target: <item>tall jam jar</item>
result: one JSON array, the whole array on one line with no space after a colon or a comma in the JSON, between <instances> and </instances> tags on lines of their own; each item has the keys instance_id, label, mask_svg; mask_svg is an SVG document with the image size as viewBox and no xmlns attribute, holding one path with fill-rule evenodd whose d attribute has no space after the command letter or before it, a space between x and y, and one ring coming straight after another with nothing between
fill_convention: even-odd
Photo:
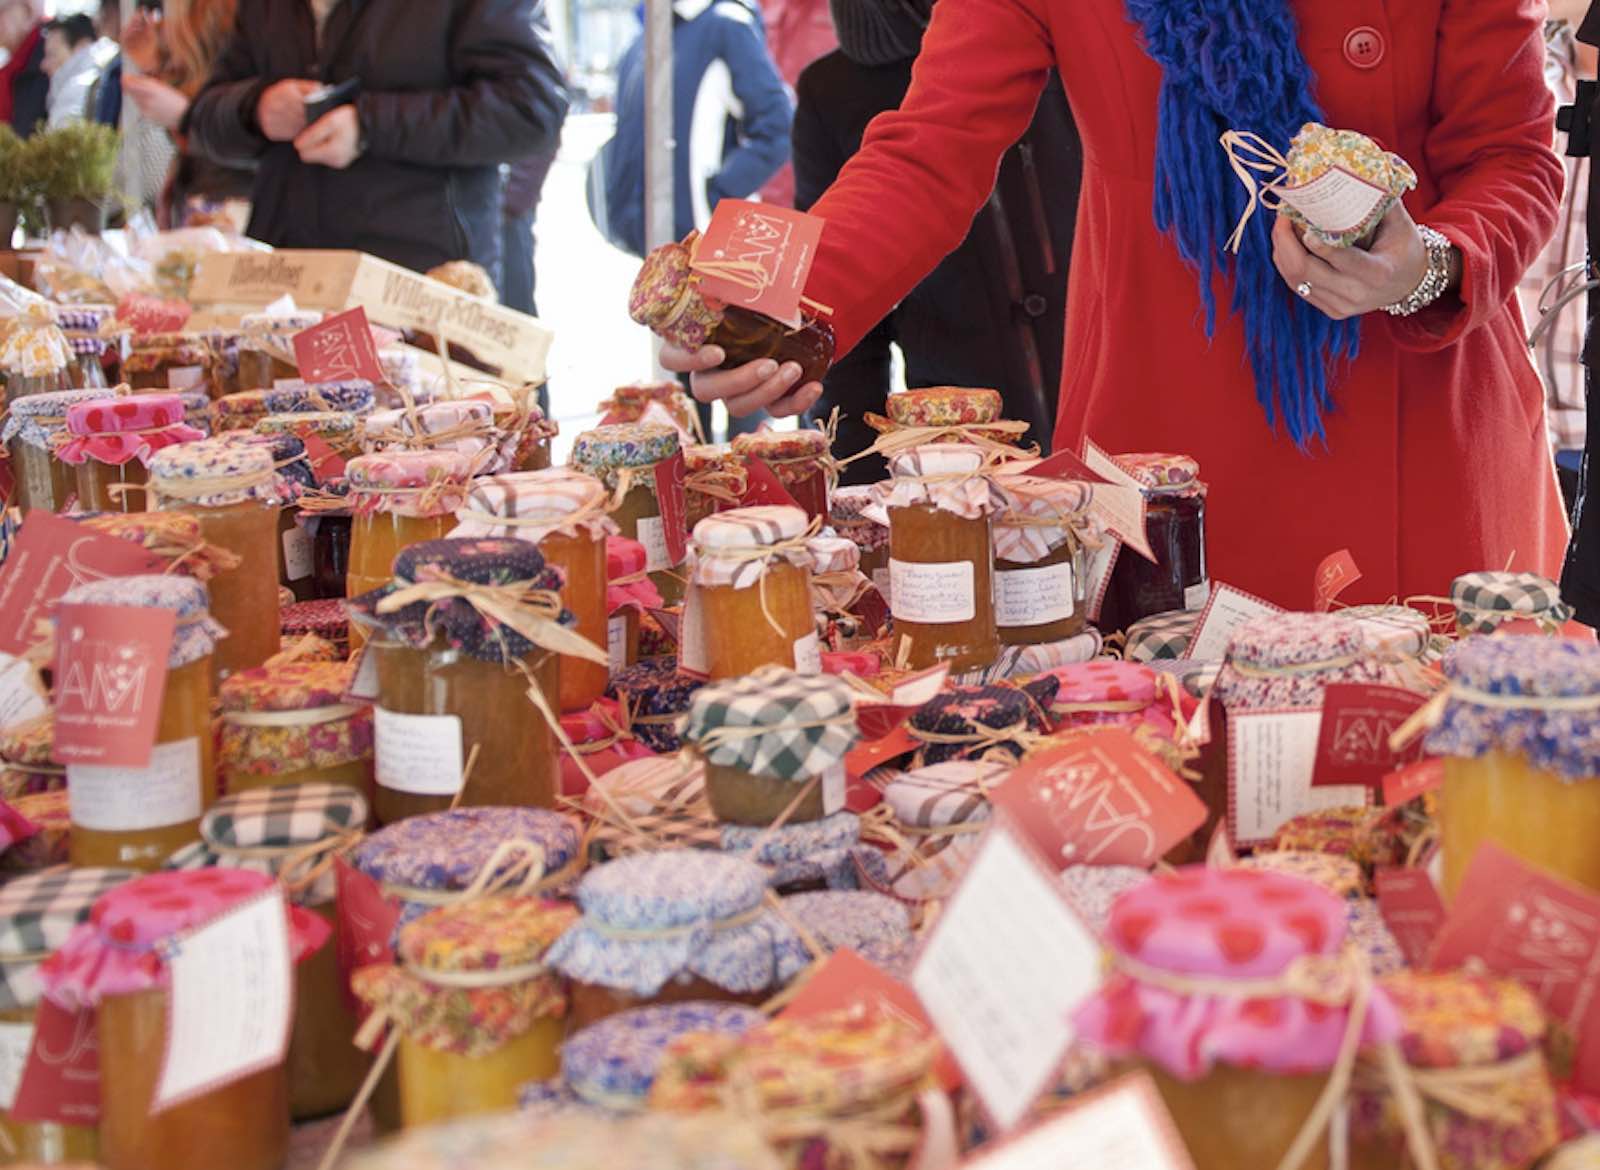
<instances>
[{"instance_id":1,"label":"tall jam jar","mask_svg":"<svg viewBox=\"0 0 1600 1170\"><path fill-rule=\"evenodd\" d=\"M571 466L600 480L613 494L612 515L623 536L639 541L647 551L647 569L668 604L683 600L685 583L679 575L682 559L674 560L669 550L666 523L682 523L687 509L681 475L658 485L657 467L670 467L682 450L678 431L669 426L642 422L602 426L578 435L570 458ZM657 491L664 487L669 497L664 503Z\"/></svg>"},{"instance_id":2,"label":"tall jam jar","mask_svg":"<svg viewBox=\"0 0 1600 1170\"><path fill-rule=\"evenodd\" d=\"M1086 540L1098 540L1097 526L1088 514L1093 494L1089 484L1020 475L995 477L1007 503L994 519L995 561L994 581L996 622L1001 642L1007 645L1038 645L1056 642L1078 635L1086 626Z\"/></svg>"},{"instance_id":3,"label":"tall jam jar","mask_svg":"<svg viewBox=\"0 0 1600 1170\"><path fill-rule=\"evenodd\" d=\"M106 392L95 390L70 390L38 394L10 401L0 436L6 447L16 491L14 502L25 513L36 508L51 512L62 512L76 496L76 479L74 466L56 457L55 451L67 440L66 421L68 408L79 403L103 400Z\"/></svg>"},{"instance_id":4,"label":"tall jam jar","mask_svg":"<svg viewBox=\"0 0 1600 1170\"><path fill-rule=\"evenodd\" d=\"M813 674L821 672L820 643L812 608L810 554L807 547L807 514L794 507L765 505L720 512L701 521L694 531L690 605L698 611L684 626L699 625L684 632L684 642L697 641L705 660L692 664L713 680L743 677L764 666L776 666Z\"/></svg>"},{"instance_id":5,"label":"tall jam jar","mask_svg":"<svg viewBox=\"0 0 1600 1170\"><path fill-rule=\"evenodd\" d=\"M1206 485L1199 479L1198 463L1188 456L1165 454L1131 454L1118 456L1114 460L1138 482L1145 497L1147 538L1156 558L1154 563L1125 548L1120 551L1110 572L1101 607L1099 625L1105 631L1120 630L1147 616L1177 610L1203 609L1210 592L1205 536Z\"/></svg>"},{"instance_id":6,"label":"tall jam jar","mask_svg":"<svg viewBox=\"0 0 1600 1170\"><path fill-rule=\"evenodd\" d=\"M100 398L71 405L67 410L67 440L57 448L57 458L74 466L79 507L83 510L133 512L151 509L144 488L149 477L148 468L160 452L171 446L205 438L204 432L187 424L182 399L174 394L151 394Z\"/></svg>"},{"instance_id":7,"label":"tall jam jar","mask_svg":"<svg viewBox=\"0 0 1600 1170\"><path fill-rule=\"evenodd\" d=\"M0 334L0 374L4 374L5 400L11 403L34 394L58 392L74 388L71 373L73 357L68 341L54 320L50 306L42 301L29 304L8 334Z\"/></svg>"}]
</instances>

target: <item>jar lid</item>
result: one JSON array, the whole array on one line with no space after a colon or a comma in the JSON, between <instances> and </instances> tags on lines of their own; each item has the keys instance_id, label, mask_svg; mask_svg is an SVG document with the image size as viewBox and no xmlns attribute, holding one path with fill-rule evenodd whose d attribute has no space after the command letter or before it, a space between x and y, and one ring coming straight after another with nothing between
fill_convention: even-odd
<instances>
[{"instance_id":1,"label":"jar lid","mask_svg":"<svg viewBox=\"0 0 1600 1170\"><path fill-rule=\"evenodd\" d=\"M1185 455L1162 453L1128 453L1115 456L1113 460L1147 491L1158 493L1171 493L1188 491L1197 486L1199 467L1197 460Z\"/></svg>"},{"instance_id":2,"label":"jar lid","mask_svg":"<svg viewBox=\"0 0 1600 1170\"><path fill-rule=\"evenodd\" d=\"M1238 861L1238 865L1246 869L1264 870L1299 877L1316 885L1339 897L1357 896L1363 892L1365 883L1361 867L1349 858L1321 852L1308 851L1268 850L1257 852Z\"/></svg>"},{"instance_id":3,"label":"jar lid","mask_svg":"<svg viewBox=\"0 0 1600 1170\"><path fill-rule=\"evenodd\" d=\"M807 540L807 551L810 557L812 572L818 574L857 572L860 566L861 548L852 540L840 537L816 536Z\"/></svg>"},{"instance_id":4,"label":"jar lid","mask_svg":"<svg viewBox=\"0 0 1600 1170\"><path fill-rule=\"evenodd\" d=\"M949 687L913 713L908 720L914 739L920 731L942 739L922 739L918 765L938 764L953 759L985 756L993 750L1019 759L1022 750L1015 741L996 737L995 732L1008 732L1013 734L1042 733L1047 730L1038 703L1032 695L1019 688L999 685ZM959 742L942 742L943 736Z\"/></svg>"},{"instance_id":5,"label":"jar lid","mask_svg":"<svg viewBox=\"0 0 1600 1170\"><path fill-rule=\"evenodd\" d=\"M879 503L879 493L874 485L847 485L837 488L832 494L830 500L830 517L835 522L846 522L870 520L863 514L864 510Z\"/></svg>"},{"instance_id":6,"label":"jar lid","mask_svg":"<svg viewBox=\"0 0 1600 1170\"><path fill-rule=\"evenodd\" d=\"M639 382L616 386L606 404L643 407L652 401L663 402L674 400L684 395L681 385L673 379L647 382Z\"/></svg>"},{"instance_id":7,"label":"jar lid","mask_svg":"<svg viewBox=\"0 0 1600 1170\"><path fill-rule=\"evenodd\" d=\"M451 535L458 538L487 536L520 539L536 543L554 532L576 533L576 522L590 535L607 536L616 531L616 525L603 514L609 497L605 486L592 476L565 467L473 479L464 507L457 512L458 524Z\"/></svg>"},{"instance_id":8,"label":"jar lid","mask_svg":"<svg viewBox=\"0 0 1600 1170\"><path fill-rule=\"evenodd\" d=\"M477 438L486 437L494 421L494 409L491 403L480 400L443 400L418 405L412 410L394 408L375 411L366 417L365 428L367 437L382 437L388 434L432 436L461 427L479 427L485 433Z\"/></svg>"},{"instance_id":9,"label":"jar lid","mask_svg":"<svg viewBox=\"0 0 1600 1170\"><path fill-rule=\"evenodd\" d=\"M275 500L279 485L271 445L221 437L168 447L156 454L149 464L149 481L159 500L210 506L225 506L253 499Z\"/></svg>"},{"instance_id":10,"label":"jar lid","mask_svg":"<svg viewBox=\"0 0 1600 1170\"><path fill-rule=\"evenodd\" d=\"M767 1017L754 1007L731 1003L693 1001L653 1005L621 1012L575 1032L561 1047L561 1075L568 1088L583 1101L609 1109L633 1110L644 1106L667 1046L678 1036L694 1032L738 1036L763 1023Z\"/></svg>"},{"instance_id":11,"label":"jar lid","mask_svg":"<svg viewBox=\"0 0 1600 1170\"><path fill-rule=\"evenodd\" d=\"M251 494L263 499L273 499L280 503L291 503L299 499L301 492L318 487L316 476L307 457L305 444L298 435L258 433L252 430L224 431L216 437L216 441L254 447L269 453L276 476L271 486L253 489ZM244 497L234 494L230 502L237 502Z\"/></svg>"},{"instance_id":12,"label":"jar lid","mask_svg":"<svg viewBox=\"0 0 1600 1170\"><path fill-rule=\"evenodd\" d=\"M204 436L186 433L170 437L159 433L165 429L193 431L185 426L185 406L178 394L166 393L106 397L70 404L66 417L66 430L73 436L103 438L115 436L127 439L129 448L143 446L154 451L169 442L179 443Z\"/></svg>"},{"instance_id":13,"label":"jar lid","mask_svg":"<svg viewBox=\"0 0 1600 1170\"><path fill-rule=\"evenodd\" d=\"M645 258L630 290L629 313L632 320L686 349L694 350L705 344L722 318L721 311L709 305L696 289L691 264L691 251L685 244L670 243L655 248Z\"/></svg>"},{"instance_id":14,"label":"jar lid","mask_svg":"<svg viewBox=\"0 0 1600 1170\"><path fill-rule=\"evenodd\" d=\"M91 333L98 333L106 323L115 319L116 306L108 304L76 304L68 305L51 303L50 308L55 323L64 330Z\"/></svg>"},{"instance_id":15,"label":"jar lid","mask_svg":"<svg viewBox=\"0 0 1600 1170\"><path fill-rule=\"evenodd\" d=\"M627 709L631 731L645 746L658 753L676 752L682 747L676 728L677 718L688 710L695 694L705 685L705 680L678 673L674 658L645 660L612 674L605 696L622 701Z\"/></svg>"},{"instance_id":16,"label":"jar lid","mask_svg":"<svg viewBox=\"0 0 1600 1170\"><path fill-rule=\"evenodd\" d=\"M346 380L311 384L305 383L280 385L263 392L263 400L268 414L282 414L307 412L364 413L373 409L376 390L371 382L364 380Z\"/></svg>"},{"instance_id":17,"label":"jar lid","mask_svg":"<svg viewBox=\"0 0 1600 1170\"><path fill-rule=\"evenodd\" d=\"M792 430L763 430L735 435L731 443L733 452L742 457L756 457L768 462L801 459L825 455L830 451L827 433L817 429L800 428Z\"/></svg>"},{"instance_id":18,"label":"jar lid","mask_svg":"<svg viewBox=\"0 0 1600 1170\"><path fill-rule=\"evenodd\" d=\"M1432 630L1428 620L1422 613L1403 605L1374 604L1350 607L1340 611L1340 615L1358 623L1366 636L1371 651L1397 658L1417 658L1428 652L1432 641Z\"/></svg>"},{"instance_id":19,"label":"jar lid","mask_svg":"<svg viewBox=\"0 0 1600 1170\"><path fill-rule=\"evenodd\" d=\"M748 676L707 684L693 695L682 734L709 763L771 778L800 783L819 777L841 762L859 738L850 686L841 679L825 675L803 675L769 665Z\"/></svg>"},{"instance_id":20,"label":"jar lid","mask_svg":"<svg viewBox=\"0 0 1600 1170\"><path fill-rule=\"evenodd\" d=\"M851 950L881 967L899 968L909 956L913 943L910 916L903 903L885 895L865 890L827 890L800 893L782 899L783 912L829 953L843 949Z\"/></svg>"},{"instance_id":21,"label":"jar lid","mask_svg":"<svg viewBox=\"0 0 1600 1170\"><path fill-rule=\"evenodd\" d=\"M620 468L647 468L670 458L681 449L679 433L675 428L661 424L637 422L601 426L579 434L576 438L569 462L573 467L612 483Z\"/></svg>"},{"instance_id":22,"label":"jar lid","mask_svg":"<svg viewBox=\"0 0 1600 1170\"><path fill-rule=\"evenodd\" d=\"M298 711L346 705L344 694L350 684L353 670L349 662L314 662L295 661L250 668L235 673L223 681L219 689L219 705L224 712L271 712Z\"/></svg>"},{"instance_id":23,"label":"jar lid","mask_svg":"<svg viewBox=\"0 0 1600 1170\"><path fill-rule=\"evenodd\" d=\"M1059 521L1062 527L1081 526L1086 518L1093 500L1093 485L1078 481L1053 479L1024 474L1000 474L995 479L1007 495L1006 517L1017 517L1035 520Z\"/></svg>"},{"instance_id":24,"label":"jar lid","mask_svg":"<svg viewBox=\"0 0 1600 1170\"><path fill-rule=\"evenodd\" d=\"M578 858L581 845L581 829L573 818L545 809L501 807L466 807L409 817L376 831L360 843L351 854L351 864L372 879L398 887L443 892L467 888L502 843L514 840L530 840L544 850L546 875L562 872ZM500 873L510 872L517 859L508 859Z\"/></svg>"},{"instance_id":25,"label":"jar lid","mask_svg":"<svg viewBox=\"0 0 1600 1170\"><path fill-rule=\"evenodd\" d=\"M258 434L302 436L310 432L324 438L353 439L360 425L359 415L346 411L305 411L292 413L273 413L258 418L253 425Z\"/></svg>"},{"instance_id":26,"label":"jar lid","mask_svg":"<svg viewBox=\"0 0 1600 1170\"><path fill-rule=\"evenodd\" d=\"M170 610L175 614L176 625L168 663L169 669L177 669L210 655L218 639L227 635L227 631L209 615L209 592L203 583L187 577L172 575L142 575L129 577L107 578L74 586L63 595L59 605L77 604Z\"/></svg>"},{"instance_id":27,"label":"jar lid","mask_svg":"<svg viewBox=\"0 0 1600 1170\"><path fill-rule=\"evenodd\" d=\"M800 508L781 505L761 505L733 509L708 516L695 524L692 540L703 550L736 549L756 549L803 537L809 525L809 517Z\"/></svg>"},{"instance_id":28,"label":"jar lid","mask_svg":"<svg viewBox=\"0 0 1600 1170\"><path fill-rule=\"evenodd\" d=\"M321 782L307 782L289 786L259 787L222 797L201 817L200 832L206 844L234 849L273 848L311 844L366 825L368 817L368 800L354 787Z\"/></svg>"},{"instance_id":29,"label":"jar lid","mask_svg":"<svg viewBox=\"0 0 1600 1170\"><path fill-rule=\"evenodd\" d=\"M1052 705L1057 708L1078 704L1115 703L1154 703L1158 696L1158 675L1142 664L1118 660L1098 659L1085 663L1056 668L1049 673L1058 680L1058 688Z\"/></svg>"},{"instance_id":30,"label":"jar lid","mask_svg":"<svg viewBox=\"0 0 1600 1170\"><path fill-rule=\"evenodd\" d=\"M591 870L578 885L576 898L584 913L610 926L638 930L677 927L726 920L760 906L765 893L766 876L760 867L747 860L722 853L683 849L671 849L626 856Z\"/></svg>"},{"instance_id":31,"label":"jar lid","mask_svg":"<svg viewBox=\"0 0 1600 1170\"><path fill-rule=\"evenodd\" d=\"M438 483L464 484L471 474L471 458L460 452L449 450L417 450L391 449L354 457L346 464L346 478L353 492L376 488L426 488Z\"/></svg>"},{"instance_id":32,"label":"jar lid","mask_svg":"<svg viewBox=\"0 0 1600 1170\"><path fill-rule=\"evenodd\" d=\"M139 876L137 871L117 868L89 867L62 868L16 876L0 887L0 1010L9 1011L36 1005L42 990L38 972L39 963L66 942L77 926L87 920L97 900L112 889Z\"/></svg>"},{"instance_id":33,"label":"jar lid","mask_svg":"<svg viewBox=\"0 0 1600 1170\"><path fill-rule=\"evenodd\" d=\"M830 886L840 884L833 879L849 875L851 851L860 845L860 818L852 812L840 811L813 821L790 822L778 827L722 824L720 844L723 852L751 860L769 870L768 883L777 888L826 880Z\"/></svg>"},{"instance_id":34,"label":"jar lid","mask_svg":"<svg viewBox=\"0 0 1600 1170\"><path fill-rule=\"evenodd\" d=\"M697 444L684 447L684 451L686 470L690 472L707 470L712 467L718 466L736 458L732 448L724 444Z\"/></svg>"},{"instance_id":35,"label":"jar lid","mask_svg":"<svg viewBox=\"0 0 1600 1170\"><path fill-rule=\"evenodd\" d=\"M53 710L48 710L30 719L0 728L0 759L10 763L52 765L54 718Z\"/></svg>"},{"instance_id":36,"label":"jar lid","mask_svg":"<svg viewBox=\"0 0 1600 1170\"><path fill-rule=\"evenodd\" d=\"M242 315L240 319L240 329L246 331L264 331L283 334L293 334L321 323L323 316L320 312L308 310L298 310L290 313L255 313Z\"/></svg>"},{"instance_id":37,"label":"jar lid","mask_svg":"<svg viewBox=\"0 0 1600 1170\"><path fill-rule=\"evenodd\" d=\"M1244 622L1235 631L1229 645L1227 661L1215 685L1215 695L1223 704L1245 709L1318 707L1329 682L1381 682L1389 676L1369 652L1366 634L1357 622L1336 614L1284 613L1263 615Z\"/></svg>"},{"instance_id":38,"label":"jar lid","mask_svg":"<svg viewBox=\"0 0 1600 1170\"><path fill-rule=\"evenodd\" d=\"M991 423L1000 419L1003 407L1002 395L997 390L985 388L946 387L903 390L887 397L886 410L891 421L903 427L936 427Z\"/></svg>"},{"instance_id":39,"label":"jar lid","mask_svg":"<svg viewBox=\"0 0 1600 1170\"><path fill-rule=\"evenodd\" d=\"M924 477L976 473L983 467L985 456L982 450L970 444L928 444L894 456L890 461L890 472L893 477Z\"/></svg>"},{"instance_id":40,"label":"jar lid","mask_svg":"<svg viewBox=\"0 0 1600 1170\"><path fill-rule=\"evenodd\" d=\"M538 963L551 945L578 920L578 910L569 903L550 901L535 897L508 895L495 895L433 910L400 929L397 950L404 963L419 970L454 973L481 972L528 967Z\"/></svg>"},{"instance_id":41,"label":"jar lid","mask_svg":"<svg viewBox=\"0 0 1600 1170\"><path fill-rule=\"evenodd\" d=\"M1503 1063L1540 1047L1547 1025L1545 1013L1534 994L1514 981L1458 971L1431 972L1403 971L1385 977L1380 985L1399 1011L1402 1026L1401 1051L1407 1064L1415 1068L1444 1069L1476 1067Z\"/></svg>"},{"instance_id":42,"label":"jar lid","mask_svg":"<svg viewBox=\"0 0 1600 1170\"><path fill-rule=\"evenodd\" d=\"M249 422L243 420L252 420L267 414L265 390L256 389L223 395L214 401L213 406L217 416L220 429L228 429L234 424L234 420L242 420L238 425L248 426Z\"/></svg>"},{"instance_id":43,"label":"jar lid","mask_svg":"<svg viewBox=\"0 0 1600 1170\"><path fill-rule=\"evenodd\" d=\"M921 828L934 828L987 820L991 813L989 794L1011 774L1012 766L997 761L975 760L951 760L929 765L895 776L884 788L884 798L900 824Z\"/></svg>"},{"instance_id":44,"label":"jar lid","mask_svg":"<svg viewBox=\"0 0 1600 1170\"><path fill-rule=\"evenodd\" d=\"M1562 599L1558 584L1536 574L1506 572L1483 571L1465 574L1455 579L1450 589L1460 626L1466 633L1494 633L1504 622L1522 619L1538 622L1547 632L1554 633L1572 617L1572 608Z\"/></svg>"},{"instance_id":45,"label":"jar lid","mask_svg":"<svg viewBox=\"0 0 1600 1170\"><path fill-rule=\"evenodd\" d=\"M1189 645L1199 618L1199 611L1177 610L1153 615L1130 625L1126 631L1125 656L1128 661L1141 663L1180 660Z\"/></svg>"},{"instance_id":46,"label":"jar lid","mask_svg":"<svg viewBox=\"0 0 1600 1170\"><path fill-rule=\"evenodd\" d=\"M286 635L314 634L342 639L348 634L348 612L342 599L328 598L294 603L281 609L280 624L281 632Z\"/></svg>"},{"instance_id":47,"label":"jar lid","mask_svg":"<svg viewBox=\"0 0 1600 1170\"><path fill-rule=\"evenodd\" d=\"M52 437L66 430L67 411L76 404L105 401L107 392L103 389L56 391L14 398L7 405L7 413L0 434L0 442L7 443L18 437L32 446L48 448Z\"/></svg>"}]
</instances>

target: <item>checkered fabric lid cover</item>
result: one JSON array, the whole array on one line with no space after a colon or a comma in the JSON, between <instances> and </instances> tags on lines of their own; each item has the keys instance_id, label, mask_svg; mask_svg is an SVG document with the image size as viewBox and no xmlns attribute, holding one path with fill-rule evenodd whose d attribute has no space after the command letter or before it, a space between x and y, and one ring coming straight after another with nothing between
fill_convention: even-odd
<instances>
[{"instance_id":1,"label":"checkered fabric lid cover","mask_svg":"<svg viewBox=\"0 0 1600 1170\"><path fill-rule=\"evenodd\" d=\"M889 782L884 791L885 799L899 823L916 827L933 828L987 819L990 814L989 793L1009 775L1011 768L1001 762L981 760L949 760L904 773Z\"/></svg>"},{"instance_id":2,"label":"checkered fabric lid cover","mask_svg":"<svg viewBox=\"0 0 1600 1170\"><path fill-rule=\"evenodd\" d=\"M710 763L776 779L800 782L819 776L840 762L860 737L852 712L852 690L843 680L827 675L801 675L778 667L766 667L748 676L710 684L697 691L691 701L682 734L686 741L695 744Z\"/></svg>"},{"instance_id":3,"label":"checkered fabric lid cover","mask_svg":"<svg viewBox=\"0 0 1600 1170\"><path fill-rule=\"evenodd\" d=\"M1190 643L1199 617L1198 611L1177 610L1153 615L1132 624L1126 631L1125 656L1128 661L1141 663L1162 660L1174 660L1180 658Z\"/></svg>"},{"instance_id":4,"label":"checkered fabric lid cover","mask_svg":"<svg viewBox=\"0 0 1600 1170\"><path fill-rule=\"evenodd\" d=\"M1557 584L1536 574L1492 571L1481 571L1461 575L1452 583L1451 598L1456 607L1458 622L1467 633L1492 633L1504 622L1518 619L1533 620L1551 631L1572 618L1572 608L1563 601Z\"/></svg>"},{"instance_id":5,"label":"checkered fabric lid cover","mask_svg":"<svg viewBox=\"0 0 1600 1170\"><path fill-rule=\"evenodd\" d=\"M0 888L0 1011L31 1007L38 1001L42 989L36 975L44 954L60 948L77 925L87 920L96 900L105 892L139 875L134 870L96 867L70 868L63 866L42 872L20 876ZM13 956L39 956L26 962L11 961Z\"/></svg>"}]
</instances>

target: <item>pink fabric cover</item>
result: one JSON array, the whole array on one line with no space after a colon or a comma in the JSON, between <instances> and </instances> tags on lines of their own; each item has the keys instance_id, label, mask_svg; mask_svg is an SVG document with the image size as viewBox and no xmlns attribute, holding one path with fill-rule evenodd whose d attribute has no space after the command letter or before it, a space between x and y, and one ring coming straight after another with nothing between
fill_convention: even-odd
<instances>
[{"instance_id":1,"label":"pink fabric cover","mask_svg":"<svg viewBox=\"0 0 1600 1170\"><path fill-rule=\"evenodd\" d=\"M89 457L106 464L120 466L136 458L147 465L154 452L172 445L206 438L206 432L186 424L184 402L180 396L167 394L140 394L80 402L69 406L66 417L67 441L56 450L57 457L69 464L81 464Z\"/></svg>"},{"instance_id":2,"label":"pink fabric cover","mask_svg":"<svg viewBox=\"0 0 1600 1170\"><path fill-rule=\"evenodd\" d=\"M615 735L622 722L619 705L615 700L601 698L588 710L563 714L561 720L564 732L575 746L603 742ZM629 736L618 740L604 749L583 755L583 762L597 778L624 763L654 754L648 747ZM579 797L588 791L589 781L570 753L563 750L561 757L562 794L569 797Z\"/></svg>"},{"instance_id":3,"label":"pink fabric cover","mask_svg":"<svg viewBox=\"0 0 1600 1170\"><path fill-rule=\"evenodd\" d=\"M1089 662L1061 667L1045 672L1058 680L1059 686L1051 705L1054 712L1075 704L1107 702L1139 702L1147 705L1144 711L1124 712L1067 712L1057 715L1057 729L1094 725L1135 726L1143 722L1165 737L1172 738L1176 730L1170 701L1161 690L1157 672L1142 664L1110 659L1097 659Z\"/></svg>"},{"instance_id":4,"label":"pink fabric cover","mask_svg":"<svg viewBox=\"0 0 1600 1170\"><path fill-rule=\"evenodd\" d=\"M609 581L645 572L647 556L643 545L637 541L621 536L607 536L607 568ZM647 578L633 583L607 585L607 613L612 614L630 606L641 611L650 608L660 608L664 601L654 583Z\"/></svg>"}]
</instances>

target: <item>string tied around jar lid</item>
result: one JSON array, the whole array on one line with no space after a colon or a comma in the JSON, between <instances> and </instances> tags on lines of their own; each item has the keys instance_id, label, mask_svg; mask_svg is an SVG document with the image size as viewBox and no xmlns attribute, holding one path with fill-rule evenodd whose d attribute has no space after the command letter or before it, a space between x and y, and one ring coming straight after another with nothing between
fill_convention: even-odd
<instances>
[{"instance_id":1,"label":"string tied around jar lid","mask_svg":"<svg viewBox=\"0 0 1600 1170\"><path fill-rule=\"evenodd\" d=\"M1543 1050L1536 1046L1514 1057L1491 1064L1451 1068L1426 1068L1408 1066L1409 1077L1422 1097L1457 1114L1503 1127L1517 1126L1526 1119L1526 1110L1516 1096L1525 1080L1545 1075L1548 1068ZM1368 1092L1381 1092L1390 1086L1382 1070L1359 1064L1352 1079L1355 1088Z\"/></svg>"},{"instance_id":2,"label":"string tied around jar lid","mask_svg":"<svg viewBox=\"0 0 1600 1170\"><path fill-rule=\"evenodd\" d=\"M738 580L742 570L748 566L756 566L758 597L763 616L771 630L782 639L789 635L771 611L767 591L768 574L765 567L779 561L803 565L809 565L809 543L821 529L821 517L812 517L805 530L796 536L750 546L709 548L697 544L693 545L697 564L704 561L733 567L733 579L727 583L737 589L741 587Z\"/></svg>"},{"instance_id":3,"label":"string tied around jar lid","mask_svg":"<svg viewBox=\"0 0 1600 1170\"><path fill-rule=\"evenodd\" d=\"M1448 705L1457 702L1490 710L1547 713L1600 711L1600 693L1568 696L1552 695L1498 694L1485 691L1459 681L1451 681L1416 711L1389 736L1390 751L1399 752L1410 746L1417 738L1438 726Z\"/></svg>"},{"instance_id":4,"label":"string tied around jar lid","mask_svg":"<svg viewBox=\"0 0 1600 1170\"><path fill-rule=\"evenodd\" d=\"M1024 757L1032 752L1057 741L1031 730L1029 717L1025 716L1011 724L996 728L975 720L971 733L946 733L924 730L907 724L906 730L910 737L924 744L970 748L972 753L962 752L965 758L984 759L991 752L1015 745L1017 753L1012 759Z\"/></svg>"},{"instance_id":5,"label":"string tied around jar lid","mask_svg":"<svg viewBox=\"0 0 1600 1170\"><path fill-rule=\"evenodd\" d=\"M838 466L843 467L869 456L876 455L888 459L929 444L955 442L976 447L998 463L1038 457L1040 453L1037 444L1020 447L995 436L1000 434L1019 441L1030 425L1025 421L1000 419L986 423L963 423L923 426L903 426L879 415L868 413L864 418L879 434L872 444L861 452L838 461Z\"/></svg>"},{"instance_id":6,"label":"string tied around jar lid","mask_svg":"<svg viewBox=\"0 0 1600 1170\"><path fill-rule=\"evenodd\" d=\"M759 297L771 286L772 277L760 262L752 260L701 258L698 253L704 237L696 231L685 241L689 255L690 277L684 284L697 283L697 275L710 276L729 281ZM811 309L816 314L832 317L834 310L830 307L803 295L799 298L801 306ZM790 333L799 331L791 327Z\"/></svg>"},{"instance_id":7,"label":"string tied around jar lid","mask_svg":"<svg viewBox=\"0 0 1600 1170\"><path fill-rule=\"evenodd\" d=\"M602 496L573 510L565 511L553 508L539 509L524 514L504 515L466 505L454 512L458 521L470 520L493 528L531 528L544 529L569 535L581 527L605 519L610 513L609 499ZM614 579L611 584L620 583Z\"/></svg>"},{"instance_id":8,"label":"string tied around jar lid","mask_svg":"<svg viewBox=\"0 0 1600 1170\"><path fill-rule=\"evenodd\" d=\"M712 465L686 474L684 482L685 491L704 495L730 505L739 506L748 488L748 471L742 462L734 463L730 460L719 460Z\"/></svg>"}]
</instances>

